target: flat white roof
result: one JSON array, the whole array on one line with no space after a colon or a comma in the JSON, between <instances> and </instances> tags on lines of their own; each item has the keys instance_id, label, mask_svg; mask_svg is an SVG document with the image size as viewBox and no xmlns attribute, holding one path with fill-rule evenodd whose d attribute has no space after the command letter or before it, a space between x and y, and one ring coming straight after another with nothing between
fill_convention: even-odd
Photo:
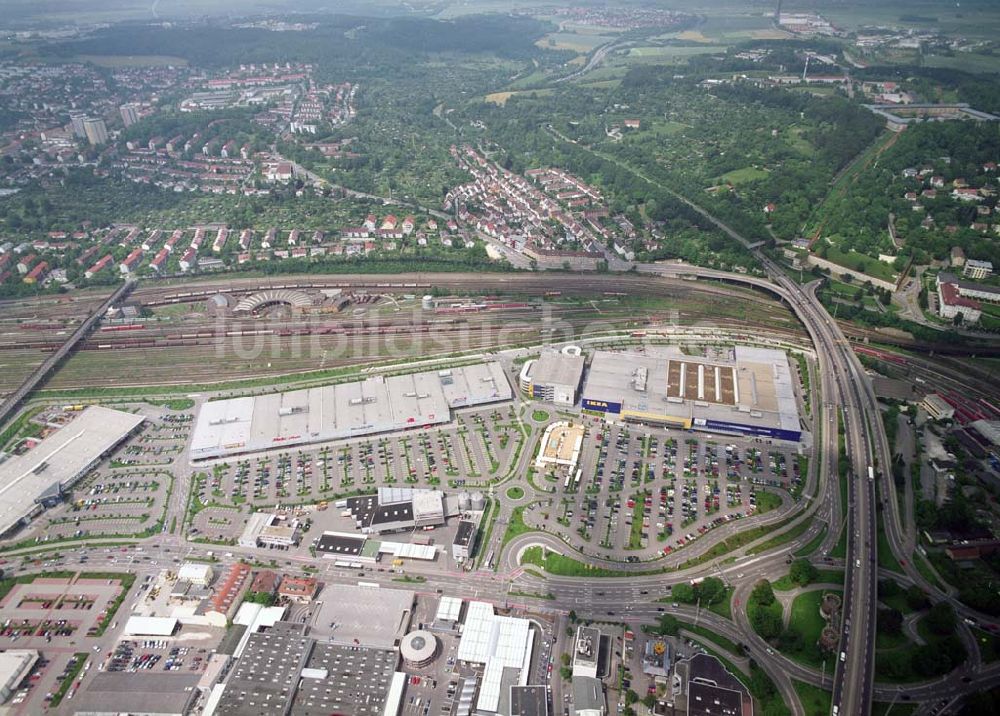
<instances>
[{"instance_id":1,"label":"flat white roof","mask_svg":"<svg viewBox=\"0 0 1000 716\"><path fill-rule=\"evenodd\" d=\"M458 620L460 615L462 602L459 598L447 596L443 596L440 600L436 614L435 621L447 621L454 622Z\"/></svg>"},{"instance_id":2,"label":"flat white roof","mask_svg":"<svg viewBox=\"0 0 1000 716\"><path fill-rule=\"evenodd\" d=\"M178 624L178 620L173 617L130 616L126 624L124 630L124 635L147 636L168 636L172 635Z\"/></svg>"},{"instance_id":3,"label":"flat white roof","mask_svg":"<svg viewBox=\"0 0 1000 716\"><path fill-rule=\"evenodd\" d=\"M0 464L0 533L6 532L37 508L37 498L58 486L65 487L70 485L92 466L105 452L109 451L145 420L143 416L98 406L90 406L70 422L43 440L34 448L22 455L11 457Z\"/></svg>"},{"instance_id":4,"label":"flat white roof","mask_svg":"<svg viewBox=\"0 0 1000 716\"><path fill-rule=\"evenodd\" d=\"M396 716L399 712L401 702L407 678L405 673L397 671L393 675L387 695L383 711L383 716Z\"/></svg>"},{"instance_id":5,"label":"flat white roof","mask_svg":"<svg viewBox=\"0 0 1000 716\"><path fill-rule=\"evenodd\" d=\"M194 582L199 581L207 581L211 578L212 570L210 565L196 562L186 562L178 569L177 576L178 580L185 580Z\"/></svg>"},{"instance_id":6,"label":"flat white roof","mask_svg":"<svg viewBox=\"0 0 1000 716\"><path fill-rule=\"evenodd\" d=\"M528 663L530 659L533 638L528 620L519 618L495 615L492 604L483 602L471 601L468 608L458 652L457 658L464 661L485 664L476 710L495 712L499 706L504 669L511 668L520 670L518 684L525 684L529 674Z\"/></svg>"},{"instance_id":7,"label":"flat white roof","mask_svg":"<svg viewBox=\"0 0 1000 716\"><path fill-rule=\"evenodd\" d=\"M441 370L394 376L374 376L358 381L289 392L208 402L202 405L195 426L190 452L193 459L205 458L340 439L448 422L451 418L451 409L508 400L514 395L499 363L484 363Z\"/></svg>"},{"instance_id":8,"label":"flat white roof","mask_svg":"<svg viewBox=\"0 0 1000 716\"><path fill-rule=\"evenodd\" d=\"M14 649L0 652L0 687L12 689L22 681L31 667L40 655L37 650Z\"/></svg>"}]
</instances>

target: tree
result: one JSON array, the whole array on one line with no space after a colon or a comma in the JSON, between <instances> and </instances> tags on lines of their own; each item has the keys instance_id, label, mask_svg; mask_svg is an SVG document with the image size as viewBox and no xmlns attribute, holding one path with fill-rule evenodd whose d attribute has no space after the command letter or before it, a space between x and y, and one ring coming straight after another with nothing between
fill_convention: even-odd
<instances>
[{"instance_id":1,"label":"tree","mask_svg":"<svg viewBox=\"0 0 1000 716\"><path fill-rule=\"evenodd\" d=\"M697 593L703 606L711 605L721 601L725 594L725 585L723 581L717 577L707 577L695 587Z\"/></svg>"},{"instance_id":2,"label":"tree","mask_svg":"<svg viewBox=\"0 0 1000 716\"><path fill-rule=\"evenodd\" d=\"M750 600L762 606L768 606L774 603L775 599L771 584L768 580L763 579L756 584L750 596Z\"/></svg>"},{"instance_id":3,"label":"tree","mask_svg":"<svg viewBox=\"0 0 1000 716\"><path fill-rule=\"evenodd\" d=\"M805 586L815 581L819 575L818 569L806 558L799 558L794 561L791 566L789 575L792 582L801 586Z\"/></svg>"},{"instance_id":4,"label":"tree","mask_svg":"<svg viewBox=\"0 0 1000 716\"><path fill-rule=\"evenodd\" d=\"M575 611L576 610L570 610L568 614L568 618L571 623L576 623L577 619L577 615Z\"/></svg>"},{"instance_id":5,"label":"tree","mask_svg":"<svg viewBox=\"0 0 1000 716\"><path fill-rule=\"evenodd\" d=\"M750 618L751 624L756 632L763 638L767 640L773 639L777 637L782 633L783 627L781 613L770 609L763 608L759 607L751 611Z\"/></svg>"},{"instance_id":6,"label":"tree","mask_svg":"<svg viewBox=\"0 0 1000 716\"><path fill-rule=\"evenodd\" d=\"M656 694L647 693L642 700L643 705L648 709L652 711L656 703Z\"/></svg>"},{"instance_id":7,"label":"tree","mask_svg":"<svg viewBox=\"0 0 1000 716\"><path fill-rule=\"evenodd\" d=\"M668 614L662 614L658 620L658 624L656 628L656 633L665 636L676 636L679 632L680 624L675 616Z\"/></svg>"},{"instance_id":8,"label":"tree","mask_svg":"<svg viewBox=\"0 0 1000 716\"><path fill-rule=\"evenodd\" d=\"M941 635L948 635L954 633L956 622L956 616L953 608L948 602L939 602L931 607L926 617L926 622L929 628L935 633Z\"/></svg>"},{"instance_id":9,"label":"tree","mask_svg":"<svg viewBox=\"0 0 1000 716\"><path fill-rule=\"evenodd\" d=\"M569 666L571 661L571 655L565 652L561 654L561 662L563 666Z\"/></svg>"},{"instance_id":10,"label":"tree","mask_svg":"<svg viewBox=\"0 0 1000 716\"><path fill-rule=\"evenodd\" d=\"M918 585L913 585L906 589L906 598L907 606L914 611L918 611L923 609L928 605L929 601L924 591Z\"/></svg>"},{"instance_id":11,"label":"tree","mask_svg":"<svg viewBox=\"0 0 1000 716\"><path fill-rule=\"evenodd\" d=\"M671 594L673 599L678 602L693 604L696 600L696 595L694 587L687 583L681 583L673 586Z\"/></svg>"},{"instance_id":12,"label":"tree","mask_svg":"<svg viewBox=\"0 0 1000 716\"><path fill-rule=\"evenodd\" d=\"M626 705L630 706L635 703L639 701L638 694L631 688L626 691L625 696L625 701Z\"/></svg>"},{"instance_id":13,"label":"tree","mask_svg":"<svg viewBox=\"0 0 1000 716\"><path fill-rule=\"evenodd\" d=\"M560 674L563 680L567 681L571 681L572 677L572 670L569 666L564 666L560 668Z\"/></svg>"},{"instance_id":14,"label":"tree","mask_svg":"<svg viewBox=\"0 0 1000 716\"><path fill-rule=\"evenodd\" d=\"M877 627L879 631L885 634L900 634L902 629L903 619L902 615L897 609L888 608L886 609L879 609L877 615Z\"/></svg>"}]
</instances>

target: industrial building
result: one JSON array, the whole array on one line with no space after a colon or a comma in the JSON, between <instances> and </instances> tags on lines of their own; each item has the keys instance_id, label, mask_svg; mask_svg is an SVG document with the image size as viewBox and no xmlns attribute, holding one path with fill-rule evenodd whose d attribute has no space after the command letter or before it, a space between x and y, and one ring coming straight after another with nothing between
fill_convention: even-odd
<instances>
[{"instance_id":1,"label":"industrial building","mask_svg":"<svg viewBox=\"0 0 1000 716\"><path fill-rule=\"evenodd\" d=\"M394 716L398 713L405 683L405 674L395 670L398 657L395 649L331 643L316 637L305 624L279 621L250 635L226 683L214 689L203 713L224 716L261 716L273 714L300 714L335 713L347 716Z\"/></svg>"},{"instance_id":2,"label":"industrial building","mask_svg":"<svg viewBox=\"0 0 1000 716\"><path fill-rule=\"evenodd\" d=\"M585 364L585 360L578 350L548 351L542 352L539 358L530 360L525 363L519 375L519 386L521 391L529 397L564 406L573 406L576 402Z\"/></svg>"},{"instance_id":3,"label":"industrial building","mask_svg":"<svg viewBox=\"0 0 1000 716\"><path fill-rule=\"evenodd\" d=\"M213 582L214 574L212 568L209 564L194 562L186 562L177 570L177 582L188 582L194 585L205 587L209 586Z\"/></svg>"},{"instance_id":4,"label":"industrial building","mask_svg":"<svg viewBox=\"0 0 1000 716\"><path fill-rule=\"evenodd\" d=\"M476 713L509 713L510 686L526 686L530 673L530 662L534 639L534 634L527 619L496 615L493 606L487 602L469 601L457 655L459 661L483 666L483 673L476 705Z\"/></svg>"},{"instance_id":5,"label":"industrial building","mask_svg":"<svg viewBox=\"0 0 1000 716\"><path fill-rule=\"evenodd\" d=\"M123 636L172 636L177 630L179 626L178 618L172 617L130 616L123 630Z\"/></svg>"},{"instance_id":6,"label":"industrial building","mask_svg":"<svg viewBox=\"0 0 1000 716\"><path fill-rule=\"evenodd\" d=\"M607 712L606 702L603 687L603 682L599 679L583 676L578 677L574 676L572 686L574 716L604 716Z\"/></svg>"},{"instance_id":7,"label":"industrial building","mask_svg":"<svg viewBox=\"0 0 1000 716\"><path fill-rule=\"evenodd\" d=\"M926 395L920 405L927 413L930 418L934 420L949 420L953 418L955 413L954 407L949 403L938 393L931 393Z\"/></svg>"},{"instance_id":8,"label":"industrial building","mask_svg":"<svg viewBox=\"0 0 1000 716\"><path fill-rule=\"evenodd\" d=\"M309 632L315 637L330 643L378 648L398 648L409 629L414 610L416 594L412 591L351 584L331 583L326 585L317 598Z\"/></svg>"},{"instance_id":9,"label":"industrial building","mask_svg":"<svg viewBox=\"0 0 1000 716\"><path fill-rule=\"evenodd\" d=\"M290 392L206 402L201 407L195 426L190 452L193 461L219 458L267 450L443 424L449 422L454 409L488 404L512 399L513 391L500 365L492 362L441 370L393 376L374 376L358 381Z\"/></svg>"},{"instance_id":10,"label":"industrial building","mask_svg":"<svg viewBox=\"0 0 1000 716\"><path fill-rule=\"evenodd\" d=\"M574 679L579 676L591 678L598 678L598 672L601 641L601 632L596 628L588 626L578 626L573 653L572 671Z\"/></svg>"},{"instance_id":11,"label":"industrial building","mask_svg":"<svg viewBox=\"0 0 1000 716\"><path fill-rule=\"evenodd\" d=\"M582 408L631 421L707 431L753 435L798 442L802 435L792 378L786 355L783 351L738 345L726 359L713 360L685 355L675 348L652 349L645 353L595 351L583 390Z\"/></svg>"},{"instance_id":12,"label":"industrial building","mask_svg":"<svg viewBox=\"0 0 1000 716\"><path fill-rule=\"evenodd\" d=\"M17 690L19 686L29 674L40 656L36 650L12 650L0 651L0 703L6 702Z\"/></svg>"},{"instance_id":13,"label":"industrial building","mask_svg":"<svg viewBox=\"0 0 1000 716\"><path fill-rule=\"evenodd\" d=\"M383 554L394 559L412 559L430 561L436 559L438 550L434 545L425 545L372 539L365 535L359 535L330 531L326 531L314 543L315 552L323 557L336 560L341 565L358 566L364 564L377 563Z\"/></svg>"},{"instance_id":14,"label":"industrial building","mask_svg":"<svg viewBox=\"0 0 1000 716\"><path fill-rule=\"evenodd\" d=\"M470 558L474 552L475 547L476 525L473 521L461 520L458 524L456 533L452 545L452 558L457 562L461 563Z\"/></svg>"},{"instance_id":15,"label":"industrial building","mask_svg":"<svg viewBox=\"0 0 1000 716\"><path fill-rule=\"evenodd\" d=\"M67 424L39 442L35 447L20 455L12 456L0 463L0 535L4 535L29 521L45 508L53 506L63 499L64 492L140 426L145 420L141 415L91 405Z\"/></svg>"},{"instance_id":16,"label":"industrial building","mask_svg":"<svg viewBox=\"0 0 1000 716\"><path fill-rule=\"evenodd\" d=\"M441 491L425 489L389 487L379 487L377 494L350 498L344 501L359 530L363 533L380 533L412 530L416 528L437 526L445 523L446 511L444 495Z\"/></svg>"},{"instance_id":17,"label":"industrial building","mask_svg":"<svg viewBox=\"0 0 1000 716\"><path fill-rule=\"evenodd\" d=\"M548 716L549 712L548 705L548 692L546 686L538 685L530 685L526 686L510 686L510 716Z\"/></svg>"},{"instance_id":18,"label":"industrial building","mask_svg":"<svg viewBox=\"0 0 1000 716\"><path fill-rule=\"evenodd\" d=\"M676 672L680 676L686 692L687 712L689 716L753 716L753 700L747 688L714 656L703 654L697 654L682 662L678 662Z\"/></svg>"},{"instance_id":19,"label":"industrial building","mask_svg":"<svg viewBox=\"0 0 1000 716\"><path fill-rule=\"evenodd\" d=\"M252 548L261 547L291 546L299 543L299 523L297 519L285 517L270 513L257 512L250 515L246 526L237 543L242 547Z\"/></svg>"}]
</instances>

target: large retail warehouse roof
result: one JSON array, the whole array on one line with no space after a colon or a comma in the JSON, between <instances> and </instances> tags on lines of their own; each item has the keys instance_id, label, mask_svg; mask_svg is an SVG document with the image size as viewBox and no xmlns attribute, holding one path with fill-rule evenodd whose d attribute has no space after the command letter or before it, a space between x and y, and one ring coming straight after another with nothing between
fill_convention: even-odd
<instances>
[{"instance_id":1,"label":"large retail warehouse roof","mask_svg":"<svg viewBox=\"0 0 1000 716\"><path fill-rule=\"evenodd\" d=\"M616 414L636 420L677 424L687 428L740 432L797 440L801 430L792 377L785 353L776 349L736 346L727 356L711 359L689 356L672 347L655 347L644 353L595 351L583 391L582 407Z\"/></svg>"},{"instance_id":2,"label":"large retail warehouse roof","mask_svg":"<svg viewBox=\"0 0 1000 716\"><path fill-rule=\"evenodd\" d=\"M374 376L361 381L268 395L209 402L203 405L198 417L191 446L191 457L196 460L313 442L319 442L448 422L451 418L451 409L512 399L512 389L499 363L484 363L448 369L387 377Z\"/></svg>"},{"instance_id":3,"label":"large retail warehouse roof","mask_svg":"<svg viewBox=\"0 0 1000 716\"><path fill-rule=\"evenodd\" d=\"M43 440L35 447L22 455L11 457L0 464L0 534L5 533L37 508L39 498L46 493L57 492L63 487L70 485L95 463L102 455L116 445L144 421L143 416L91 405L70 422Z\"/></svg>"}]
</instances>

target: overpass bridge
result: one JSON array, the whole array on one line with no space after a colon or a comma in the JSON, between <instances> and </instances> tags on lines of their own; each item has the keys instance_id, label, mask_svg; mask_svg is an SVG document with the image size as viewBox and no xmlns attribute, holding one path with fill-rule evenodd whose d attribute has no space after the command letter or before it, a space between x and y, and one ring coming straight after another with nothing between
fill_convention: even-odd
<instances>
[{"instance_id":1,"label":"overpass bridge","mask_svg":"<svg viewBox=\"0 0 1000 716\"><path fill-rule=\"evenodd\" d=\"M88 336L101 318L106 314L107 310L126 298L136 286L136 280L132 279L119 286L104 303L85 320L66 340L60 347L43 361L41 365L28 376L23 383L0 404L0 427L8 420L25 398L43 382L47 377L73 350L80 342Z\"/></svg>"}]
</instances>

